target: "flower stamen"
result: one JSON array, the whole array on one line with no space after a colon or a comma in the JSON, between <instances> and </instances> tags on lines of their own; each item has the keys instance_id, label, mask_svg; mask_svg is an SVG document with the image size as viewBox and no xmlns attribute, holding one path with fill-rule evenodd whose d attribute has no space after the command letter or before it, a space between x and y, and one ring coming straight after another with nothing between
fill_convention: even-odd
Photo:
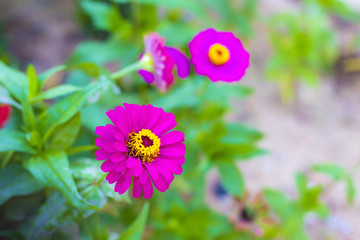
<instances>
[{"instance_id":1,"label":"flower stamen","mask_svg":"<svg viewBox=\"0 0 360 240\"><path fill-rule=\"evenodd\" d=\"M156 157L158 156L160 149L160 138L148 129L143 129L137 133L130 133L126 144L129 150L128 155L131 156L140 158L142 162L153 162Z\"/></svg>"},{"instance_id":2,"label":"flower stamen","mask_svg":"<svg viewBox=\"0 0 360 240\"><path fill-rule=\"evenodd\" d=\"M208 56L211 62L215 65L222 65L228 62L230 58L230 54L228 49L223 45L217 43L212 45L211 45L208 52Z\"/></svg>"}]
</instances>

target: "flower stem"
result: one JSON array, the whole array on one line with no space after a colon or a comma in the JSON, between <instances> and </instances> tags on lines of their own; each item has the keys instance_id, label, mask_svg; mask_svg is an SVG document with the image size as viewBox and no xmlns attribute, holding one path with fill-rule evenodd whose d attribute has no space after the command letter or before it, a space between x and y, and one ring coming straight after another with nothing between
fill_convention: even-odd
<instances>
[{"instance_id":1,"label":"flower stem","mask_svg":"<svg viewBox=\"0 0 360 240\"><path fill-rule=\"evenodd\" d=\"M129 65L122 69L111 74L111 78L115 80L120 78L129 73L140 69L142 66L142 62L140 61L138 61L134 63Z\"/></svg>"}]
</instances>

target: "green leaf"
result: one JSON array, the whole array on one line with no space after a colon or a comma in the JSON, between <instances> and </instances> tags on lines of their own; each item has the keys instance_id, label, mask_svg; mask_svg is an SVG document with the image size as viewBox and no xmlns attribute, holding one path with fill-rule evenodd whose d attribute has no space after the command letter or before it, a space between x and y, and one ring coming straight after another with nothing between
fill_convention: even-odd
<instances>
[{"instance_id":1,"label":"green leaf","mask_svg":"<svg viewBox=\"0 0 360 240\"><path fill-rule=\"evenodd\" d=\"M29 99L30 99L37 95L37 94L39 90L38 78L37 75L36 70L33 65L29 65L27 71L27 75L29 83Z\"/></svg>"},{"instance_id":2,"label":"green leaf","mask_svg":"<svg viewBox=\"0 0 360 240\"><path fill-rule=\"evenodd\" d=\"M127 3L131 1L132 0L111 0L112 2L119 3Z\"/></svg>"},{"instance_id":3,"label":"green leaf","mask_svg":"<svg viewBox=\"0 0 360 240\"><path fill-rule=\"evenodd\" d=\"M291 207L291 203L285 195L285 194L280 191L270 189L266 189L265 191L264 189L264 195L265 199L270 206L273 211L283 220L288 218L292 216L293 212Z\"/></svg>"},{"instance_id":4,"label":"green leaf","mask_svg":"<svg viewBox=\"0 0 360 240\"><path fill-rule=\"evenodd\" d=\"M149 4L161 6L161 7L169 9L181 9L192 12L195 15L201 19L209 19L207 15L203 5L201 5L198 1L186 0L177 1L171 0L135 0L135 2L143 4Z\"/></svg>"},{"instance_id":5,"label":"green leaf","mask_svg":"<svg viewBox=\"0 0 360 240\"><path fill-rule=\"evenodd\" d=\"M259 140L263 137L263 134L256 130L250 127L237 123L227 123L225 127L226 127L226 134L225 136L221 138L221 142L225 143L238 144L244 144L254 142L254 143Z\"/></svg>"},{"instance_id":6,"label":"green leaf","mask_svg":"<svg viewBox=\"0 0 360 240\"><path fill-rule=\"evenodd\" d=\"M63 124L60 125L56 127L52 134L49 138L49 143L48 148L50 149L59 150L63 150L67 149L72 145L76 138L79 132L81 126L81 122L80 113L78 113L75 115L69 120Z\"/></svg>"},{"instance_id":7,"label":"green leaf","mask_svg":"<svg viewBox=\"0 0 360 240\"><path fill-rule=\"evenodd\" d=\"M348 176L346 179L347 196L347 199L349 203L353 203L354 200L356 195L356 190L354 182L351 176Z\"/></svg>"},{"instance_id":8,"label":"green leaf","mask_svg":"<svg viewBox=\"0 0 360 240\"><path fill-rule=\"evenodd\" d=\"M38 129L38 125L37 124L36 119L33 108L28 99L27 99L22 102L22 115L25 126L28 131L30 131Z\"/></svg>"},{"instance_id":9,"label":"green leaf","mask_svg":"<svg viewBox=\"0 0 360 240\"><path fill-rule=\"evenodd\" d=\"M11 151L15 151L27 153L31 154L35 153L35 151L29 144L26 139L26 137L24 133L18 131L12 130L3 129L1 130L0 131L0 152Z\"/></svg>"},{"instance_id":10,"label":"green leaf","mask_svg":"<svg viewBox=\"0 0 360 240\"><path fill-rule=\"evenodd\" d=\"M136 57L139 52L139 50L129 43L116 41L97 42L93 41L85 41L78 45L72 53L67 61L67 66L73 66L76 70L76 65L86 62L96 63L95 67L99 69L98 65L102 65L111 61L119 61L119 56L127 56L127 58L122 59L122 64L130 64ZM91 70L90 64L87 64L86 71ZM98 54L91 54L95 52ZM80 70L85 70L84 68Z\"/></svg>"},{"instance_id":11,"label":"green leaf","mask_svg":"<svg viewBox=\"0 0 360 240\"><path fill-rule=\"evenodd\" d=\"M114 191L114 185L112 184L108 184L107 182L103 182L101 185L101 189L106 196L107 197L117 202L120 202L130 204L132 203L131 197L130 199L128 192L126 192L123 194L118 194L118 193Z\"/></svg>"},{"instance_id":12,"label":"green leaf","mask_svg":"<svg viewBox=\"0 0 360 240\"><path fill-rule=\"evenodd\" d=\"M33 102L41 101L47 99L52 99L58 97L81 90L81 88L73 85L65 84L63 84L56 87L50 89L44 92L42 92L36 96L31 99L32 103Z\"/></svg>"},{"instance_id":13,"label":"green leaf","mask_svg":"<svg viewBox=\"0 0 360 240\"><path fill-rule=\"evenodd\" d=\"M104 87L107 82L105 81L98 81L90 84L82 90L60 101L55 104L49 109L44 112L41 116L42 118L44 115L44 119L42 122L42 127L44 135L43 142L48 138L55 128L57 126L67 121L73 117L87 101L89 97Z\"/></svg>"},{"instance_id":14,"label":"green leaf","mask_svg":"<svg viewBox=\"0 0 360 240\"><path fill-rule=\"evenodd\" d=\"M4 169L0 170L0 206L9 199L14 196L21 196L33 193L38 191L42 189L44 185L39 182L24 168L19 164L12 164Z\"/></svg>"},{"instance_id":15,"label":"green leaf","mask_svg":"<svg viewBox=\"0 0 360 240\"><path fill-rule=\"evenodd\" d=\"M253 91L253 89L236 84L227 84L218 83L214 84L210 84L207 88L204 94L204 97L206 101L219 102L226 105L230 103L231 97L239 99L240 98L242 99L250 95Z\"/></svg>"},{"instance_id":16,"label":"green leaf","mask_svg":"<svg viewBox=\"0 0 360 240\"><path fill-rule=\"evenodd\" d=\"M146 202L142 210L135 221L126 229L118 239L119 240L140 240L143 234L145 227L149 209L149 204L150 203Z\"/></svg>"},{"instance_id":17,"label":"green leaf","mask_svg":"<svg viewBox=\"0 0 360 240\"><path fill-rule=\"evenodd\" d=\"M76 63L67 63L67 68L70 70L80 70L87 74L88 75L94 77L99 77L97 76L101 75L99 74L105 70L100 66L98 64L90 62L80 62Z\"/></svg>"},{"instance_id":18,"label":"green leaf","mask_svg":"<svg viewBox=\"0 0 360 240\"><path fill-rule=\"evenodd\" d=\"M10 93L14 98L20 101L24 101L27 97L28 87L28 81L27 76L23 73L7 66L1 61L0 62L0 84L4 86Z\"/></svg>"},{"instance_id":19,"label":"green leaf","mask_svg":"<svg viewBox=\"0 0 360 240\"><path fill-rule=\"evenodd\" d=\"M48 79L56 73L60 71L62 71L66 69L66 66L64 65L59 65L47 70L39 75L38 74L39 90L41 90Z\"/></svg>"},{"instance_id":20,"label":"green leaf","mask_svg":"<svg viewBox=\"0 0 360 240\"><path fill-rule=\"evenodd\" d=\"M71 170L75 179L79 180L83 180L84 179L88 181L92 181L97 180L101 177L103 172L100 170L101 162L96 160L96 159L85 158L81 158L79 159L73 159L75 160L70 163Z\"/></svg>"},{"instance_id":21,"label":"green leaf","mask_svg":"<svg viewBox=\"0 0 360 240\"><path fill-rule=\"evenodd\" d=\"M35 178L42 182L46 185L54 188L58 190L63 193L72 205L79 208L96 208L85 201L78 191L69 167L69 162L67 157L65 153L61 151L48 151L38 156L34 156L29 160L25 162L25 167L33 174Z\"/></svg>"},{"instance_id":22,"label":"green leaf","mask_svg":"<svg viewBox=\"0 0 360 240\"><path fill-rule=\"evenodd\" d=\"M107 229L104 225L100 223L98 216L94 214L88 218L83 220L79 225L79 233L82 240L108 240L109 238L109 233Z\"/></svg>"},{"instance_id":23,"label":"green leaf","mask_svg":"<svg viewBox=\"0 0 360 240\"><path fill-rule=\"evenodd\" d=\"M229 162L219 162L218 164L218 168L220 175L221 182L225 189L232 195L239 196L243 196L245 188L245 186L244 179L240 170L236 165L236 164Z\"/></svg>"},{"instance_id":24,"label":"green leaf","mask_svg":"<svg viewBox=\"0 0 360 240\"><path fill-rule=\"evenodd\" d=\"M339 180L345 176L346 175L345 170L344 168L338 165L331 163L326 163L322 164L314 165L312 168L314 171L324 173L328 175L334 179L335 180Z\"/></svg>"},{"instance_id":25,"label":"green leaf","mask_svg":"<svg viewBox=\"0 0 360 240\"><path fill-rule=\"evenodd\" d=\"M82 9L90 16L92 20L94 25L97 29L110 31L110 32L118 30L119 28L126 31L128 27L125 21L123 20L116 7L112 7L114 6L101 2L89 1L81 1L80 4Z\"/></svg>"},{"instance_id":26,"label":"green leaf","mask_svg":"<svg viewBox=\"0 0 360 240\"><path fill-rule=\"evenodd\" d=\"M6 104L11 105L21 110L21 108L20 104L19 104L13 99L11 97L8 92L4 87L0 86L0 103L2 103Z\"/></svg>"},{"instance_id":27,"label":"green leaf","mask_svg":"<svg viewBox=\"0 0 360 240\"><path fill-rule=\"evenodd\" d=\"M39 132L35 130L32 131L26 134L26 138L30 145L34 147L40 146L39 145L41 140L41 136Z\"/></svg>"},{"instance_id":28,"label":"green leaf","mask_svg":"<svg viewBox=\"0 0 360 240\"><path fill-rule=\"evenodd\" d=\"M47 236L51 234L53 228L61 225L62 218L61 218L63 214L66 210L66 198L58 192L54 191L50 195L42 205L38 211L37 215L32 222L31 228L27 234L27 240L33 240L42 239Z\"/></svg>"},{"instance_id":29,"label":"green leaf","mask_svg":"<svg viewBox=\"0 0 360 240\"><path fill-rule=\"evenodd\" d=\"M106 204L107 200L105 194L101 191L100 187L96 185L92 185L92 182L89 182L90 186L89 186L83 190L81 192L85 199L90 203L100 209ZM93 210L89 210L92 211L89 213L93 213Z\"/></svg>"}]
</instances>

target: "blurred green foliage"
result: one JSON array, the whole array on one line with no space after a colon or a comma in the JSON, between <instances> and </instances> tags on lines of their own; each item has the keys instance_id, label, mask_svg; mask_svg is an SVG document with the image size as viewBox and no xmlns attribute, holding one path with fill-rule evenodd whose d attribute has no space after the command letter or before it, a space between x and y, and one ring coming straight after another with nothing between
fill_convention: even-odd
<instances>
[{"instance_id":1,"label":"blurred green foliage","mask_svg":"<svg viewBox=\"0 0 360 240\"><path fill-rule=\"evenodd\" d=\"M267 64L266 73L267 77L279 83L281 97L284 102L292 102L296 96L296 88L299 82L311 87L315 87L319 85L320 79L323 73L330 73L334 71L334 66L339 57L340 51L339 40L332 21L332 16L336 16L345 20L352 21L356 23L360 22L360 13L356 12L340 1L332 0L302 0L298 9L289 13L281 13L271 16L267 24L268 30L269 38L273 51L272 55Z\"/></svg>"}]
</instances>

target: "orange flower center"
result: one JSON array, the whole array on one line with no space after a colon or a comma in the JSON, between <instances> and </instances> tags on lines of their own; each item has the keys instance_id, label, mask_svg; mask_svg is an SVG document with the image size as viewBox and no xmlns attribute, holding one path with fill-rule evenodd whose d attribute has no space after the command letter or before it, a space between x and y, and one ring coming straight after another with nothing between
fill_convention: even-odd
<instances>
[{"instance_id":1,"label":"orange flower center","mask_svg":"<svg viewBox=\"0 0 360 240\"><path fill-rule=\"evenodd\" d=\"M153 162L156 157L158 156L160 149L160 138L148 129L143 129L137 133L130 133L126 144L129 150L129 151L128 155L131 156L140 158L142 162Z\"/></svg>"},{"instance_id":2,"label":"orange flower center","mask_svg":"<svg viewBox=\"0 0 360 240\"><path fill-rule=\"evenodd\" d=\"M215 65L222 65L228 62L230 58L230 54L228 49L223 45L217 43L210 46L208 53L208 56L211 62Z\"/></svg>"}]
</instances>

